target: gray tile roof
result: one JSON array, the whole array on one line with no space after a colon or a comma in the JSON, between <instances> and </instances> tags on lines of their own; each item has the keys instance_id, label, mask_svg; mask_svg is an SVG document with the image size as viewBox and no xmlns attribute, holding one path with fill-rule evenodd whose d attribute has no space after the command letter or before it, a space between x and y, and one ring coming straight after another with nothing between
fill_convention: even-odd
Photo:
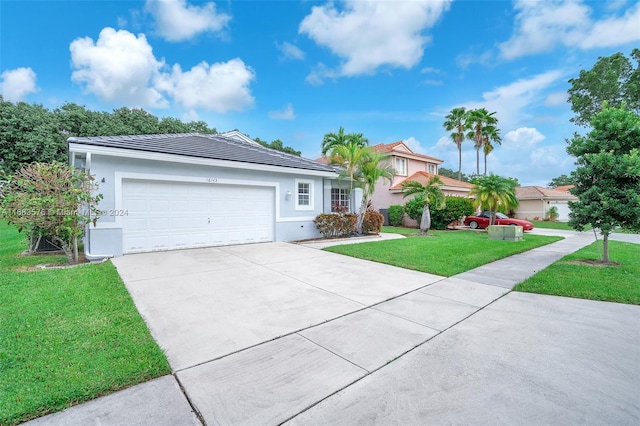
<instances>
[{"instance_id":1,"label":"gray tile roof","mask_svg":"<svg viewBox=\"0 0 640 426\"><path fill-rule=\"evenodd\" d=\"M292 168L328 172L336 172L333 168L315 161L270 149L244 141L220 135L211 135L195 133L187 133L183 134L172 134L88 137L71 137L67 139L69 143L160 153L203 158Z\"/></svg>"}]
</instances>

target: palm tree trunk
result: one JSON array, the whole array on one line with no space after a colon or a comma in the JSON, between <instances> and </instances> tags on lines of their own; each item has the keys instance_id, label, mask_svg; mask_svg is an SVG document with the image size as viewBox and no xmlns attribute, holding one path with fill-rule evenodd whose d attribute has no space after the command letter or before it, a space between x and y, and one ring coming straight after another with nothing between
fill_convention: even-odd
<instances>
[{"instance_id":1,"label":"palm tree trunk","mask_svg":"<svg viewBox=\"0 0 640 426\"><path fill-rule=\"evenodd\" d=\"M461 180L461 144L458 144L459 158L458 176L458 180Z\"/></svg>"},{"instance_id":2,"label":"palm tree trunk","mask_svg":"<svg viewBox=\"0 0 640 426\"><path fill-rule=\"evenodd\" d=\"M477 166L477 170L476 175L480 176L479 169L479 153L480 147L476 147Z\"/></svg>"},{"instance_id":3,"label":"palm tree trunk","mask_svg":"<svg viewBox=\"0 0 640 426\"><path fill-rule=\"evenodd\" d=\"M485 177L487 173L487 155L488 154L484 153L484 173Z\"/></svg>"},{"instance_id":4,"label":"palm tree trunk","mask_svg":"<svg viewBox=\"0 0 640 426\"><path fill-rule=\"evenodd\" d=\"M431 219L430 210L428 205L425 205L421 218L420 225L420 233L423 234L427 234L431 224Z\"/></svg>"}]
</instances>

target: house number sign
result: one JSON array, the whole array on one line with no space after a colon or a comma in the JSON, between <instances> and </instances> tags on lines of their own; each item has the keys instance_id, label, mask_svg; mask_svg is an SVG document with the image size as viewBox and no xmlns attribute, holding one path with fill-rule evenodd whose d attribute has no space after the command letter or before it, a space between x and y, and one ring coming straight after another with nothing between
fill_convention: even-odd
<instances>
[{"instance_id":1,"label":"house number sign","mask_svg":"<svg viewBox=\"0 0 640 426\"><path fill-rule=\"evenodd\" d=\"M205 182L210 183L217 183L218 179L216 178L205 178Z\"/></svg>"}]
</instances>

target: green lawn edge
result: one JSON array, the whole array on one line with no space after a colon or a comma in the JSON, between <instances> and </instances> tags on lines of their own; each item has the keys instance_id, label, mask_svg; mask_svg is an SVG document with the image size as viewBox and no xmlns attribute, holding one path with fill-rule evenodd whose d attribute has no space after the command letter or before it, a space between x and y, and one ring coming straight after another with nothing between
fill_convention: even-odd
<instances>
[{"instance_id":1,"label":"green lawn edge","mask_svg":"<svg viewBox=\"0 0 640 426\"><path fill-rule=\"evenodd\" d=\"M514 291L552 295L603 301L640 305L640 245L616 241L609 241L610 255L610 261L621 264L617 266L595 266L576 263L581 260L600 260L602 241L591 244L573 253L568 255L514 287Z\"/></svg>"},{"instance_id":2,"label":"green lawn edge","mask_svg":"<svg viewBox=\"0 0 640 426\"><path fill-rule=\"evenodd\" d=\"M25 248L24 237L12 227L0 223L0 331L0 425L12 425L64 409L70 406L170 373L170 368L165 355L153 339L115 268L110 261L98 264L87 264L65 269L52 269L24 272L19 270L41 263L64 263L64 256L19 256Z\"/></svg>"},{"instance_id":3,"label":"green lawn edge","mask_svg":"<svg viewBox=\"0 0 640 426\"><path fill-rule=\"evenodd\" d=\"M523 252L561 240L563 237L525 234L523 240L518 242L489 240L486 232L478 231L430 231L431 236L410 236L406 238L382 241L334 246L323 249L332 252L442 276L449 277L500 259Z\"/></svg>"}]
</instances>

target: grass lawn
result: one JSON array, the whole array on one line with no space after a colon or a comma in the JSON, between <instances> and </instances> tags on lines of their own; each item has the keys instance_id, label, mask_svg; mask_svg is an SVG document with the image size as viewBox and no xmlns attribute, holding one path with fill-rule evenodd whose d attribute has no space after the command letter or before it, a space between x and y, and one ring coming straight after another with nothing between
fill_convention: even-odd
<instances>
[{"instance_id":1,"label":"grass lawn","mask_svg":"<svg viewBox=\"0 0 640 426\"><path fill-rule=\"evenodd\" d=\"M90 264L64 269L20 272L36 264L66 263L65 256L19 256L26 246L23 235L0 221L0 376L0 425L11 425L39 416L169 373L170 369L165 356L152 338L144 322L138 313L122 281L111 263Z\"/></svg>"},{"instance_id":2,"label":"grass lawn","mask_svg":"<svg viewBox=\"0 0 640 426\"><path fill-rule=\"evenodd\" d=\"M574 230L569 226L568 222L563 222L543 221L531 221L531 223L533 223L536 228L556 229L563 230Z\"/></svg>"},{"instance_id":3,"label":"grass lawn","mask_svg":"<svg viewBox=\"0 0 640 426\"><path fill-rule=\"evenodd\" d=\"M394 226L383 226L381 230L381 232L386 233L394 233L406 235L411 235L419 233L419 229L417 228L396 227Z\"/></svg>"},{"instance_id":4,"label":"grass lawn","mask_svg":"<svg viewBox=\"0 0 640 426\"><path fill-rule=\"evenodd\" d=\"M485 232L459 231L430 231L431 237L409 237L401 239L336 246L324 249L333 252L401 267L448 277L474 268L493 261L557 241L562 237L534 235L525 234L523 241L515 242L489 240Z\"/></svg>"},{"instance_id":5,"label":"grass lawn","mask_svg":"<svg viewBox=\"0 0 640 426\"><path fill-rule=\"evenodd\" d=\"M595 266L575 263L579 260L600 260L601 242L596 242L574 253L567 256L516 286L514 290L519 291L615 302L640 305L640 245L615 241L609 241L610 249L610 261L620 263L620 266Z\"/></svg>"}]
</instances>

